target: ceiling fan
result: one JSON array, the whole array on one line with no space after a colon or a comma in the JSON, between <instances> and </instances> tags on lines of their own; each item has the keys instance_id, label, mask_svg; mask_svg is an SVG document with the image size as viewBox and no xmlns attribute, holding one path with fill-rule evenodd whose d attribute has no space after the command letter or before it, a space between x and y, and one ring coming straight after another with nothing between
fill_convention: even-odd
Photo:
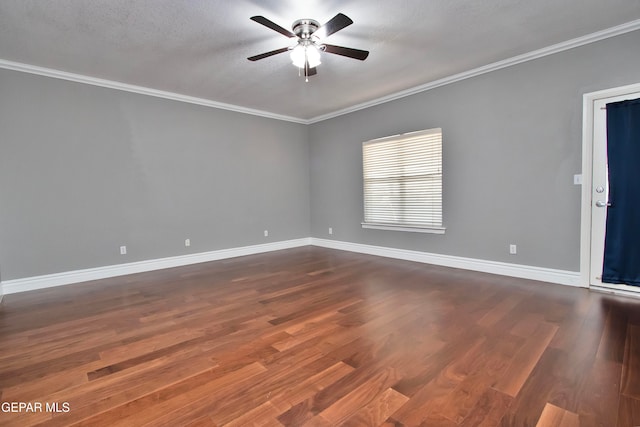
<instances>
[{"instance_id":1,"label":"ceiling fan","mask_svg":"<svg viewBox=\"0 0 640 427\"><path fill-rule=\"evenodd\" d=\"M305 76L305 80L308 81L308 77L317 74L316 68L321 62L321 52L326 52L364 61L370 53L367 51L323 43L323 39L352 24L352 20L343 13L339 13L322 26L317 21L310 19L301 19L294 22L292 28L293 32L282 27L262 16L254 16L250 19L294 40L295 44L291 46L285 47L249 57L248 60L255 61L289 51L293 65L299 68L299 72Z\"/></svg>"}]
</instances>

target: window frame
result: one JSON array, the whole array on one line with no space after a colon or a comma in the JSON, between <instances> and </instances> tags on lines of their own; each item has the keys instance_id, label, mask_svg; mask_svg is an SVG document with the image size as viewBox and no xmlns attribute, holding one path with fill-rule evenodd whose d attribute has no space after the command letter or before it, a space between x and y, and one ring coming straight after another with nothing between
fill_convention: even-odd
<instances>
[{"instance_id":1,"label":"window frame","mask_svg":"<svg viewBox=\"0 0 640 427\"><path fill-rule=\"evenodd\" d=\"M362 143L363 189L363 209L364 219L360 226L365 229L373 229L440 234L444 234L446 229L444 225L443 212L443 175L442 128L432 128L419 131L405 133L366 141ZM426 160L431 161L436 160L439 171L439 177L440 189L434 193L438 198L440 223L412 223L400 221L396 222L383 222L367 221L367 182L374 182L373 178L367 179L367 169L366 164L367 158L366 147L374 144L389 143L405 144L414 139L422 137L426 139L431 139L433 135L438 135L439 146L428 146L426 150L430 152L435 151L435 154L429 156ZM415 176L410 174L397 175L397 168L395 178L391 172L381 179L396 179L401 186ZM397 158L403 164L402 169L410 167L412 161L402 154L398 154L389 158L389 164ZM405 199L406 194L402 192L402 203ZM424 141L425 145L430 142ZM419 141L415 144L423 143ZM394 161L394 165L399 164ZM403 216L407 213L403 211Z\"/></svg>"}]
</instances>

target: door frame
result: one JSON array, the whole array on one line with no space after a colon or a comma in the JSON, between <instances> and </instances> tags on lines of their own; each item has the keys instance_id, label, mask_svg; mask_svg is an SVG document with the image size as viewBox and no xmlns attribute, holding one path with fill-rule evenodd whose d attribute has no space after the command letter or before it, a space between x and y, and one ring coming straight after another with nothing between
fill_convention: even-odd
<instances>
[{"instance_id":1,"label":"door frame","mask_svg":"<svg viewBox=\"0 0 640 427\"><path fill-rule=\"evenodd\" d=\"M583 287L591 287L590 281L591 247L591 230L592 226L591 209L592 181L594 134L594 105L596 101L607 98L640 92L640 83L583 94L583 120L582 143L582 186L581 209L580 266L580 282ZM626 294L624 290L617 293Z\"/></svg>"}]
</instances>

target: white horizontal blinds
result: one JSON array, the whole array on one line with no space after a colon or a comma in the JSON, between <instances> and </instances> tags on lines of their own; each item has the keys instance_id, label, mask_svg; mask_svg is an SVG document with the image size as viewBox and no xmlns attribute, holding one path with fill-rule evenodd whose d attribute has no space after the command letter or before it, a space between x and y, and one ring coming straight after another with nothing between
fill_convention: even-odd
<instances>
[{"instance_id":1,"label":"white horizontal blinds","mask_svg":"<svg viewBox=\"0 0 640 427\"><path fill-rule=\"evenodd\" d=\"M363 144L364 195L364 223L425 227L442 227L442 137L441 128L426 130L367 142Z\"/></svg>"}]
</instances>

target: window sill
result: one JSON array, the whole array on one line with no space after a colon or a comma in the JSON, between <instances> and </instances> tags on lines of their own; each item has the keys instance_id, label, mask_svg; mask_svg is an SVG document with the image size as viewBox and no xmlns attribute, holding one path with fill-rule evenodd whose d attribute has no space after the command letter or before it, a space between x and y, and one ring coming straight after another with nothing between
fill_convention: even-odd
<instances>
[{"instance_id":1,"label":"window sill","mask_svg":"<svg viewBox=\"0 0 640 427\"><path fill-rule=\"evenodd\" d=\"M370 229L387 230L396 231L413 232L422 233L441 234L445 234L446 227L431 227L421 226L399 225L385 224L365 223L361 223L362 228Z\"/></svg>"}]
</instances>

